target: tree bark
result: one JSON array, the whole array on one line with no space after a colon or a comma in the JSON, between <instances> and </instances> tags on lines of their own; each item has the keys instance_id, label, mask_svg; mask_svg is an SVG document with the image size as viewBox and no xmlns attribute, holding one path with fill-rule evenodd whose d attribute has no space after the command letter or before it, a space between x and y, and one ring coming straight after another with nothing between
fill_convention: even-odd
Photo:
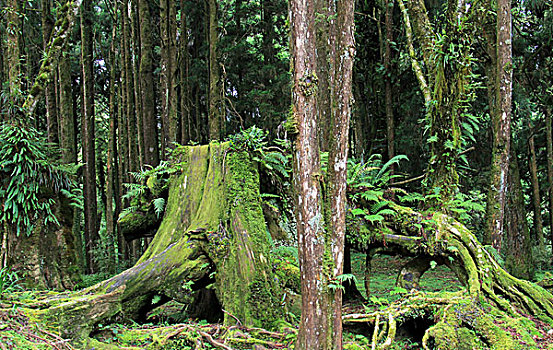
<instances>
[{"instance_id":1,"label":"tree bark","mask_svg":"<svg viewBox=\"0 0 553 350\"><path fill-rule=\"evenodd\" d=\"M150 5L148 0L138 0L138 7L140 22L141 60L140 61L140 82L142 110L142 116L144 147L144 163L153 167L157 166L159 162L158 130L156 116L156 99L154 86L153 39L153 25Z\"/></svg>"},{"instance_id":2,"label":"tree bark","mask_svg":"<svg viewBox=\"0 0 553 350\"><path fill-rule=\"evenodd\" d=\"M393 18L394 0L384 0L384 5L386 6L385 13L385 20L386 38L384 44L384 58L383 56L385 72L385 101L386 119L387 141L387 152L388 160L392 159L395 155L395 143L393 103L392 88L392 61L391 42L393 42ZM391 175L393 175L395 165L391 164Z\"/></svg>"},{"instance_id":3,"label":"tree bark","mask_svg":"<svg viewBox=\"0 0 553 350\"><path fill-rule=\"evenodd\" d=\"M507 180L509 169L509 165L511 129L510 125L511 113L512 67L511 4L509 0L498 0L497 4L496 49L495 86L495 105L492 111L492 129L493 139L492 162L490 177L490 189L488 195L486 214L486 228L484 242L493 246L501 252L501 244L504 233L504 222L506 199L508 188Z\"/></svg>"},{"instance_id":4,"label":"tree bark","mask_svg":"<svg viewBox=\"0 0 553 350\"><path fill-rule=\"evenodd\" d=\"M529 228L527 223L524 196L522 189L518 160L512 142L510 148L511 153L509 161L508 186L507 201L505 206L504 227L504 235L500 246L502 247L501 253L505 256L505 269L514 276L530 280L534 277L534 268Z\"/></svg>"},{"instance_id":5,"label":"tree bark","mask_svg":"<svg viewBox=\"0 0 553 350\"><path fill-rule=\"evenodd\" d=\"M61 126L60 142L62 157L62 162L65 164L77 163L76 136L76 127L74 121L75 117L73 111L73 98L71 70L71 66L68 55L64 53L60 57L58 73L59 75L59 93L60 97L59 110L59 118Z\"/></svg>"},{"instance_id":6,"label":"tree bark","mask_svg":"<svg viewBox=\"0 0 553 350\"><path fill-rule=\"evenodd\" d=\"M321 199L321 180L317 128L318 116L317 94L318 88L315 25L315 7L313 1L293 1L289 2L291 33L290 45L293 88L292 93L292 113L289 123L293 124L295 135L293 156L294 172L293 179L296 192L296 214L299 260L301 279L302 312L296 347L300 349L323 349L329 346L327 339L331 337L329 318L330 305L325 286L328 282L323 270L324 243L323 232L324 223Z\"/></svg>"},{"instance_id":7,"label":"tree bark","mask_svg":"<svg viewBox=\"0 0 553 350\"><path fill-rule=\"evenodd\" d=\"M448 35L438 37L429 17L423 0L409 1L397 0L403 15L411 63L425 100L427 124L430 130L429 144L432 149L425 182L425 191L430 194L438 194L437 200L429 201L430 206L447 208L458 190L457 158L461 145L461 114L469 107L467 103L471 98L471 84L472 80L471 55L472 38L470 22L458 22L459 16L473 16L476 6L464 7L462 2L448 1L445 22L445 31ZM419 43L426 72L423 71L416 57L413 42L413 34ZM450 53L459 56L454 60L448 60L446 56L452 48L456 48L459 42L458 51Z\"/></svg>"},{"instance_id":8,"label":"tree bark","mask_svg":"<svg viewBox=\"0 0 553 350\"><path fill-rule=\"evenodd\" d=\"M55 89L55 84L51 82L46 85L45 91L46 99L47 121L47 128L48 142L58 145L59 144L58 121L58 113ZM43 50L46 51L51 38L54 23L51 12L51 0L41 0L42 12L43 45Z\"/></svg>"},{"instance_id":9,"label":"tree bark","mask_svg":"<svg viewBox=\"0 0 553 350\"><path fill-rule=\"evenodd\" d=\"M21 24L20 15L21 11L20 6L20 1L16 0L7 0L7 49L8 83L10 95L9 99L12 106L16 106L20 102L22 85L21 80L20 49L20 42ZM13 115L6 116L10 119Z\"/></svg>"},{"instance_id":10,"label":"tree bark","mask_svg":"<svg viewBox=\"0 0 553 350\"><path fill-rule=\"evenodd\" d=\"M534 134L531 128L529 129L532 134L528 140L529 158L529 168L532 191L532 201L534 209L534 237L537 241L537 245L539 253L539 260L535 262L543 263L542 259L543 259L545 251L545 244L543 230L543 220L541 210L541 204L540 187L538 177L538 169L536 152L535 147Z\"/></svg>"},{"instance_id":11,"label":"tree bark","mask_svg":"<svg viewBox=\"0 0 553 350\"><path fill-rule=\"evenodd\" d=\"M334 57L330 60L332 64L329 76L333 77L329 82L331 91L330 116L328 177L327 186L328 195L326 204L328 228L330 235L325 244L325 256L331 256L332 260L331 270L324 273L334 279L343 274L345 236L346 228L346 194L347 162L349 147L349 127L353 101L352 90L352 76L355 51L354 40L354 1L339 1L332 10L331 15L336 17L336 22L330 24L336 27L331 29L332 39L328 44L330 53ZM333 349L342 349L342 311L342 293L341 289L327 291L331 299L329 315L333 322L330 340ZM330 1L329 6L334 3Z\"/></svg>"},{"instance_id":12,"label":"tree bark","mask_svg":"<svg viewBox=\"0 0 553 350\"><path fill-rule=\"evenodd\" d=\"M92 4L92 0L83 0L81 16L82 77L83 79L83 102L82 133L84 169L83 174L83 184L85 227L84 231L85 243L85 253L88 273L93 273L97 271L92 254L99 240L98 229L97 206L96 174L95 131L94 90L93 52L92 21L93 17Z\"/></svg>"},{"instance_id":13,"label":"tree bark","mask_svg":"<svg viewBox=\"0 0 553 350\"><path fill-rule=\"evenodd\" d=\"M176 46L177 31L176 26L176 2L168 0L161 0L160 5L161 10L160 15L160 21L162 45L161 50L161 71L160 75L161 81L161 100L163 127L163 140L162 144L164 149L173 148L172 144L178 140L178 129L179 121L177 113L178 101L176 87L177 70L176 55L177 51ZM166 154L163 150L161 154Z\"/></svg>"},{"instance_id":14,"label":"tree bark","mask_svg":"<svg viewBox=\"0 0 553 350\"><path fill-rule=\"evenodd\" d=\"M132 18L127 24L131 27L132 44L128 46L133 48L134 55L131 56L132 64L132 68L129 67L127 79L133 76L134 92L133 94L135 110L129 110L127 119L129 134L128 140L129 144L128 148L129 154L129 171L138 171L145 163L144 129L143 124L143 115L141 87L141 77L140 68L141 66L142 48L140 36L140 21L137 0L131 2L132 6L130 10Z\"/></svg>"},{"instance_id":15,"label":"tree bark","mask_svg":"<svg viewBox=\"0 0 553 350\"><path fill-rule=\"evenodd\" d=\"M70 1L60 8L57 19L54 25L53 33L44 60L43 60L37 76L23 104L23 108L28 119L33 119L33 115L36 107L41 97L47 83L53 78L52 75L55 74L59 57L71 31L74 22L74 18L78 15L79 10L82 0Z\"/></svg>"},{"instance_id":16,"label":"tree bark","mask_svg":"<svg viewBox=\"0 0 553 350\"><path fill-rule=\"evenodd\" d=\"M120 211L120 205L118 159L117 131L118 127L119 110L117 100L118 84L115 83L119 80L117 75L118 67L116 56L118 57L118 50L116 50L117 42L117 25L114 25L112 31L112 41L110 49L109 66L110 71L109 92L109 122L108 145L106 160L106 204L106 237L108 242L110 263L111 272L115 272L118 260L118 257L114 256L112 247L118 242L117 237L117 232L116 221ZM114 12L118 15L118 3L116 3Z\"/></svg>"},{"instance_id":17,"label":"tree bark","mask_svg":"<svg viewBox=\"0 0 553 350\"><path fill-rule=\"evenodd\" d=\"M546 123L546 137L547 159L547 173L549 188L548 187L549 207L549 213L550 235L550 240L552 243L552 253L553 251L553 135L551 117L551 112L548 108L544 108L545 119Z\"/></svg>"},{"instance_id":18,"label":"tree bark","mask_svg":"<svg viewBox=\"0 0 553 350\"><path fill-rule=\"evenodd\" d=\"M188 15L184 12L185 6L185 0L180 0L181 16L181 21L179 37L179 67L180 107L181 119L180 123L181 127L181 136L179 142L182 144L188 144L189 141L194 139L192 135L193 120L192 91L190 81L190 71L191 57L188 45L189 45L188 36L184 33L188 33L189 29L188 22Z\"/></svg>"},{"instance_id":19,"label":"tree bark","mask_svg":"<svg viewBox=\"0 0 553 350\"><path fill-rule=\"evenodd\" d=\"M208 119L209 127L209 138L211 141L218 140L222 137L222 114L219 65L217 54L218 37L217 0L207 0L208 4L208 12L209 20L208 29L209 51L209 115Z\"/></svg>"}]
</instances>

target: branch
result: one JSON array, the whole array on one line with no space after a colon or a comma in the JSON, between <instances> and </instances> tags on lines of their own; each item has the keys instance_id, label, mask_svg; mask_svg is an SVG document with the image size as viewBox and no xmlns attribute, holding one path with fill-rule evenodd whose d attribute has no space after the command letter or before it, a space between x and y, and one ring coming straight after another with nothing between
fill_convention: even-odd
<instances>
[{"instance_id":1,"label":"branch","mask_svg":"<svg viewBox=\"0 0 553 350\"><path fill-rule=\"evenodd\" d=\"M430 89L426 80L423 72L416 57L415 50L413 44L413 38L412 29L409 16L403 0L398 0L399 5L402 13L405 25L407 41L408 49L411 60L412 68L419 82L420 87L422 92L424 96L426 106L429 106L432 100L431 93Z\"/></svg>"},{"instance_id":2,"label":"branch","mask_svg":"<svg viewBox=\"0 0 553 350\"><path fill-rule=\"evenodd\" d=\"M59 15L52 32L51 38L46 50L46 57L43 62L33 85L23 105L23 109L27 111L26 116L32 119L36 106L41 97L45 87L51 80L58 63L59 57L71 32L75 17L77 16L82 0L69 0L61 9Z\"/></svg>"}]
</instances>

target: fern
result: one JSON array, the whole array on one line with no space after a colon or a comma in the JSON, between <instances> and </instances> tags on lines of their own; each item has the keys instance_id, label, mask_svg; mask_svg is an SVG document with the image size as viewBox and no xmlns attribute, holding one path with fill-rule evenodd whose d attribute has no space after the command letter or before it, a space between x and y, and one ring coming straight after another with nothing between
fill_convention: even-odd
<instances>
[{"instance_id":1,"label":"fern","mask_svg":"<svg viewBox=\"0 0 553 350\"><path fill-rule=\"evenodd\" d=\"M138 197L142 195L146 192L147 186L141 184L131 183L126 183L122 184L127 188L127 192L121 197L124 199L130 199Z\"/></svg>"},{"instance_id":2,"label":"fern","mask_svg":"<svg viewBox=\"0 0 553 350\"><path fill-rule=\"evenodd\" d=\"M153 200L153 202L154 210L158 218L159 217L163 214L163 213L165 209L165 204L166 202L164 198L157 198Z\"/></svg>"},{"instance_id":3,"label":"fern","mask_svg":"<svg viewBox=\"0 0 553 350\"><path fill-rule=\"evenodd\" d=\"M137 211L138 210L138 206L130 206L125 208L124 208L119 215L119 220L120 220L126 216Z\"/></svg>"}]
</instances>

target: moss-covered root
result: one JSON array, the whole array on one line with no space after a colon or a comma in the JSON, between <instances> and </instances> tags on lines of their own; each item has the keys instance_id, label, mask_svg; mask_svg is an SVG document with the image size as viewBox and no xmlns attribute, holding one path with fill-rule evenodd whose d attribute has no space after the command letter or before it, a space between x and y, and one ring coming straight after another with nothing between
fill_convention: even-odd
<instances>
[{"instance_id":1,"label":"moss-covered root","mask_svg":"<svg viewBox=\"0 0 553 350\"><path fill-rule=\"evenodd\" d=\"M546 329L540 329L537 324L530 320L526 316L518 314L512 315L488 304L483 306L466 294L456 293L426 294L418 293L406 299L397 301L385 309L366 314L360 314L344 315L343 320L346 325L361 322L373 324L372 348L381 350L390 348L394 341L399 328L411 321L423 318L433 324L423 332L422 347L427 350L433 349L452 350L491 349L503 350L512 349L540 349L540 341L547 338Z\"/></svg>"},{"instance_id":2,"label":"moss-covered root","mask_svg":"<svg viewBox=\"0 0 553 350\"><path fill-rule=\"evenodd\" d=\"M394 250L401 254L407 252L412 255L426 256L432 260L445 263L452 269L474 299L478 299L482 296L503 310L514 314L518 309L526 314L533 315L548 323L553 323L553 295L538 285L514 277L505 271L495 260L492 254L482 246L469 230L451 217L441 213L422 214L401 206L393 206L397 214L390 218L391 222L385 229L379 228L372 233L371 242L368 247L369 250L384 247L388 250Z\"/></svg>"}]
</instances>

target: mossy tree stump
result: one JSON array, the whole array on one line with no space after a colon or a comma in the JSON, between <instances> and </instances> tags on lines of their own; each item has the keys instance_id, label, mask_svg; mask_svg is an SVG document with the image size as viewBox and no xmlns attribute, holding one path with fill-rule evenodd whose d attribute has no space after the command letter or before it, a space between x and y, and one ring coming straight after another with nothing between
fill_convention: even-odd
<instances>
[{"instance_id":1,"label":"mossy tree stump","mask_svg":"<svg viewBox=\"0 0 553 350\"><path fill-rule=\"evenodd\" d=\"M179 175L173 175L170 181L169 196L164 218L151 244L135 266L107 280L81 291L48 297L32 304L23 305L29 312L57 325L63 330L64 336L77 341L86 341L97 324L104 322L118 314L133 318L139 318L162 302L170 300L187 301L191 292L208 287L213 288L220 304L225 311L225 324L233 324L238 320L244 325L271 328L285 315L280 300L282 288L273 272L269 238L261 207L257 166L248 153L232 151L227 143L214 143L204 146L184 147L178 151L183 170Z\"/></svg>"}]
</instances>

